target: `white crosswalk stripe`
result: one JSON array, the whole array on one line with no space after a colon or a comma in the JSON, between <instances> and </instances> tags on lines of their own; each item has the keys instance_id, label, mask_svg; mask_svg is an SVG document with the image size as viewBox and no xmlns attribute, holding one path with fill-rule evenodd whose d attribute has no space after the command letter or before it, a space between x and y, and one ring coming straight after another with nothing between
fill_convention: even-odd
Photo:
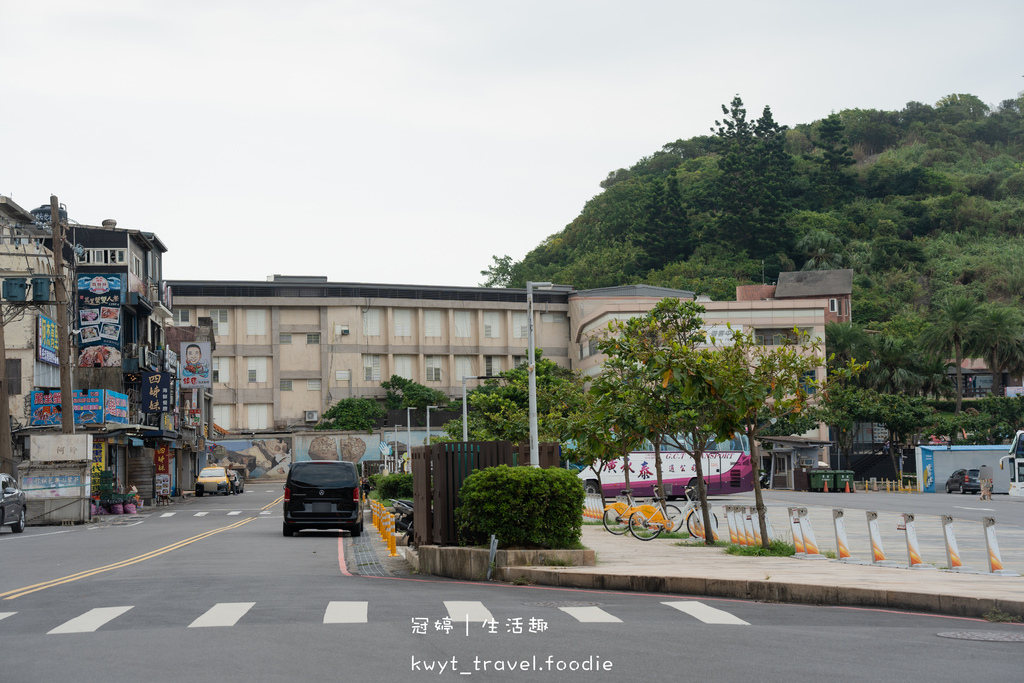
<instances>
[{"instance_id":1,"label":"white crosswalk stripe","mask_svg":"<svg viewBox=\"0 0 1024 683\"><path fill-rule=\"evenodd\" d=\"M198 517L205 516L209 513L205 511L201 512L197 512L194 516Z\"/></svg>"},{"instance_id":2,"label":"white crosswalk stripe","mask_svg":"<svg viewBox=\"0 0 1024 683\"><path fill-rule=\"evenodd\" d=\"M234 626L255 604L255 602L241 602L239 603L218 603L190 624L188 628Z\"/></svg>"},{"instance_id":3,"label":"white crosswalk stripe","mask_svg":"<svg viewBox=\"0 0 1024 683\"><path fill-rule=\"evenodd\" d=\"M710 624L743 625L749 625L749 623L727 612L717 609L696 601L670 601L661 603L688 614L705 623Z\"/></svg>"},{"instance_id":4,"label":"white crosswalk stripe","mask_svg":"<svg viewBox=\"0 0 1024 683\"><path fill-rule=\"evenodd\" d=\"M0 620L2 620L8 617L12 616L16 614L16 612L0 612Z\"/></svg>"},{"instance_id":5,"label":"white crosswalk stripe","mask_svg":"<svg viewBox=\"0 0 1024 683\"><path fill-rule=\"evenodd\" d=\"M368 602L357 602L331 601L328 605L323 618L323 623L327 624L352 623L367 623L368 619Z\"/></svg>"},{"instance_id":6,"label":"white crosswalk stripe","mask_svg":"<svg viewBox=\"0 0 1024 683\"><path fill-rule=\"evenodd\" d=\"M130 610L134 606L119 606L115 607L95 608L51 630L47 634L64 634L93 632L108 622Z\"/></svg>"},{"instance_id":7,"label":"white crosswalk stripe","mask_svg":"<svg viewBox=\"0 0 1024 683\"><path fill-rule=\"evenodd\" d=\"M230 516L233 516L241 514L241 511L231 511L227 513L229 517Z\"/></svg>"},{"instance_id":8,"label":"white crosswalk stripe","mask_svg":"<svg viewBox=\"0 0 1024 683\"><path fill-rule=\"evenodd\" d=\"M451 620L457 622L463 622L467 620L473 623L482 623L494 620L492 614L480 601L444 601L447 610Z\"/></svg>"},{"instance_id":9,"label":"white crosswalk stripe","mask_svg":"<svg viewBox=\"0 0 1024 683\"><path fill-rule=\"evenodd\" d=\"M170 517L175 515L177 513L173 512L166 512L159 516L162 518Z\"/></svg>"},{"instance_id":10,"label":"white crosswalk stripe","mask_svg":"<svg viewBox=\"0 0 1024 683\"><path fill-rule=\"evenodd\" d=\"M582 607L559 607L560 610L568 614L580 622L587 623L621 623L622 620L596 606L584 606Z\"/></svg>"}]
</instances>

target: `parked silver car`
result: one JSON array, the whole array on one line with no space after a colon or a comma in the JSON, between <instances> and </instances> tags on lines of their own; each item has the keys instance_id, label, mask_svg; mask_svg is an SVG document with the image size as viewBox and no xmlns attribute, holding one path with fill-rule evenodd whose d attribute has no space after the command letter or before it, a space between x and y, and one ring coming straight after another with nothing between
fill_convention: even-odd
<instances>
[{"instance_id":1,"label":"parked silver car","mask_svg":"<svg viewBox=\"0 0 1024 683\"><path fill-rule=\"evenodd\" d=\"M8 474L0 474L0 527L10 526L13 533L19 533L24 530L26 523L26 500L25 493L19 488L15 479Z\"/></svg>"}]
</instances>

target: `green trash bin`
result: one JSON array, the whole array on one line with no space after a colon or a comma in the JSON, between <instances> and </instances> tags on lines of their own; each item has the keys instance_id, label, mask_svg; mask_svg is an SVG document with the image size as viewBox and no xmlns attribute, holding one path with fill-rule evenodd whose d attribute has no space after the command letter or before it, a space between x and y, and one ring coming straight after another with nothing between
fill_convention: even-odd
<instances>
[{"instance_id":1,"label":"green trash bin","mask_svg":"<svg viewBox=\"0 0 1024 683\"><path fill-rule=\"evenodd\" d=\"M810 489L813 491L823 491L825 487L825 482L827 481L829 491L834 491L835 479L835 473L831 470L812 470L809 472L810 478Z\"/></svg>"},{"instance_id":2,"label":"green trash bin","mask_svg":"<svg viewBox=\"0 0 1024 683\"><path fill-rule=\"evenodd\" d=\"M837 470L835 473L835 490L839 492L845 492L847 483L848 483L850 492L854 492L855 488L854 481L854 472L847 470Z\"/></svg>"}]
</instances>

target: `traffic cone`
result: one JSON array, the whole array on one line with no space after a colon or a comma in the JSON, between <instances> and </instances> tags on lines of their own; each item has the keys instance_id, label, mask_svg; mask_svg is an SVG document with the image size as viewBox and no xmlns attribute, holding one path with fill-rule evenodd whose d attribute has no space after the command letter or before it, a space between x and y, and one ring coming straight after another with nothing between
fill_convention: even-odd
<instances>
[{"instance_id":1,"label":"traffic cone","mask_svg":"<svg viewBox=\"0 0 1024 683\"><path fill-rule=\"evenodd\" d=\"M849 481L847 479L845 487L845 493L849 493L851 492L850 489Z\"/></svg>"},{"instance_id":2,"label":"traffic cone","mask_svg":"<svg viewBox=\"0 0 1024 683\"><path fill-rule=\"evenodd\" d=\"M826 477L823 481L824 487L823 492L825 492L825 493L829 492L828 484L828 480Z\"/></svg>"}]
</instances>

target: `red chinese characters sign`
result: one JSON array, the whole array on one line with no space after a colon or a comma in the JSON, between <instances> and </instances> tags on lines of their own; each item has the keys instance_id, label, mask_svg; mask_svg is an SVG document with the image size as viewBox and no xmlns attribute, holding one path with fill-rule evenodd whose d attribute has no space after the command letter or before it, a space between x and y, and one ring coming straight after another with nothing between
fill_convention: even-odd
<instances>
[{"instance_id":1,"label":"red chinese characters sign","mask_svg":"<svg viewBox=\"0 0 1024 683\"><path fill-rule=\"evenodd\" d=\"M155 470L156 474L170 474L170 449L169 444L163 443L156 447L154 456L155 460Z\"/></svg>"}]
</instances>

